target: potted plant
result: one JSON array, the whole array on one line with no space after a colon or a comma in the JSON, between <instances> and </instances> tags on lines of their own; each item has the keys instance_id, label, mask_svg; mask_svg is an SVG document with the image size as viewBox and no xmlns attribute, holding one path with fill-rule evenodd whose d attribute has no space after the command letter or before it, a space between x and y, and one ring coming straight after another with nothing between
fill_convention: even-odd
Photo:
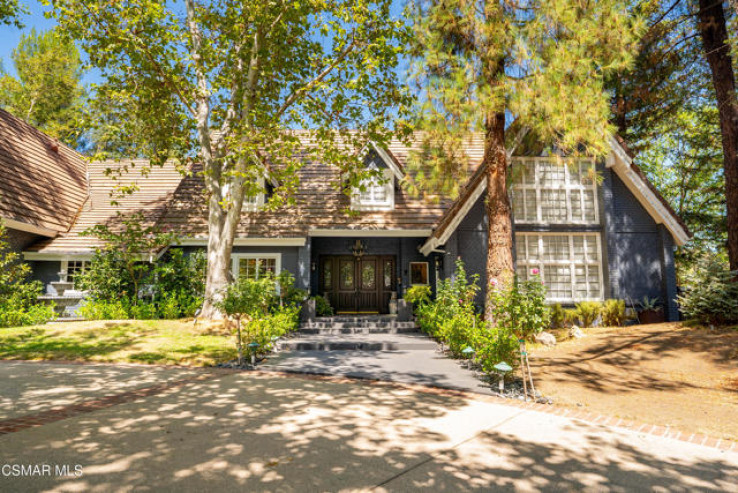
<instances>
[{"instance_id":1,"label":"potted plant","mask_svg":"<svg viewBox=\"0 0 738 493\"><path fill-rule=\"evenodd\" d=\"M639 302L640 308L638 314L638 318L641 324L651 324L664 322L665 320L664 314L662 308L659 304L659 298L649 298L646 296Z\"/></svg>"}]
</instances>

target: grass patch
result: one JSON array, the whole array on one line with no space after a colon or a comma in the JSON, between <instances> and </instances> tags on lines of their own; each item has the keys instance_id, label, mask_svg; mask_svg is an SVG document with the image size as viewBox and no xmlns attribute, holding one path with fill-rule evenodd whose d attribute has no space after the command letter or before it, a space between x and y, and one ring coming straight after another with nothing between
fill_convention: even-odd
<instances>
[{"instance_id":1,"label":"grass patch","mask_svg":"<svg viewBox=\"0 0 738 493\"><path fill-rule=\"evenodd\" d=\"M222 331L215 331L210 327L194 328L192 321L166 320L133 320L129 321L105 321L71 322L39 326L0 329L0 359L89 361L94 362L169 364L192 366L207 366L234 358L236 354L233 337Z\"/></svg>"}]
</instances>

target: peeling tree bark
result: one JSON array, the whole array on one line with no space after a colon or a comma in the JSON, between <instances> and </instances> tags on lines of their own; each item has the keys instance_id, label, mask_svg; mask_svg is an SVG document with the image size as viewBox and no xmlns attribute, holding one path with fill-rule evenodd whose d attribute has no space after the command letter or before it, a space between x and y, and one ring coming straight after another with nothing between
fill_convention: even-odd
<instances>
[{"instance_id":1,"label":"peeling tree bark","mask_svg":"<svg viewBox=\"0 0 738 493\"><path fill-rule=\"evenodd\" d=\"M722 1L708 0L699 0L699 28L707 61L711 70L713 84L716 94L719 113L723 150L727 216L728 251L730 270L738 270L738 100L736 95L735 76L733 70L724 9Z\"/></svg>"}]
</instances>

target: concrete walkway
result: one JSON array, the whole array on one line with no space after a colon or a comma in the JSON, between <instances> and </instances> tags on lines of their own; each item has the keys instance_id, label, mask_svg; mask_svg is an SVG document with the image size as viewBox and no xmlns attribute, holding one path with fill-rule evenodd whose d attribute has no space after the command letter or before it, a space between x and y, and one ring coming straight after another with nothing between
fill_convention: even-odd
<instances>
[{"instance_id":1,"label":"concrete walkway","mask_svg":"<svg viewBox=\"0 0 738 493\"><path fill-rule=\"evenodd\" d=\"M409 334L384 334L369 336L344 335L334 341L350 343L355 340L364 341L380 341L384 344L397 349L381 351L339 350L315 350L285 351L270 355L266 361L259 365L259 369L338 376L342 376L427 385L491 394L490 388L474 376L473 372L467 370L464 362L446 357L437 350L438 345L425 335ZM309 341L317 340L320 336L314 336L298 339Z\"/></svg>"},{"instance_id":2,"label":"concrete walkway","mask_svg":"<svg viewBox=\"0 0 738 493\"><path fill-rule=\"evenodd\" d=\"M544 490L637 491L657 489L676 491L703 490L738 491L738 454L509 406L496 400L356 382L340 382L294 376L283 377L245 373L214 374L210 380L189 383L148 396L30 428L0 435L0 472L5 464L37 464L81 466L82 475L16 477L0 474L0 491L356 491L539 491ZM100 378L114 380L118 366L95 366ZM17 385L14 394L28 404L34 401ZM59 365L38 365L72 371L87 367ZM0 396L6 393L7 383L0 379ZM33 384L28 391L38 392L43 384ZM21 373L33 363L14 366ZM143 366L140 370L144 376L151 370ZM49 391L57 386L48 382Z\"/></svg>"}]
</instances>

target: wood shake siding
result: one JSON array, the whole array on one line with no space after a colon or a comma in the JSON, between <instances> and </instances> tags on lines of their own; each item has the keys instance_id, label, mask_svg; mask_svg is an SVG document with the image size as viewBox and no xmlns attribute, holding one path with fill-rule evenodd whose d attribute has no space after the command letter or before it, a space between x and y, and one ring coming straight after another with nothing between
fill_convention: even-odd
<instances>
[{"instance_id":1,"label":"wood shake siding","mask_svg":"<svg viewBox=\"0 0 738 493\"><path fill-rule=\"evenodd\" d=\"M85 159L75 151L24 122L4 110L0 110L0 169L2 173L0 180L0 217L59 232L67 231L72 224L86 196L87 183Z\"/></svg>"}]
</instances>

